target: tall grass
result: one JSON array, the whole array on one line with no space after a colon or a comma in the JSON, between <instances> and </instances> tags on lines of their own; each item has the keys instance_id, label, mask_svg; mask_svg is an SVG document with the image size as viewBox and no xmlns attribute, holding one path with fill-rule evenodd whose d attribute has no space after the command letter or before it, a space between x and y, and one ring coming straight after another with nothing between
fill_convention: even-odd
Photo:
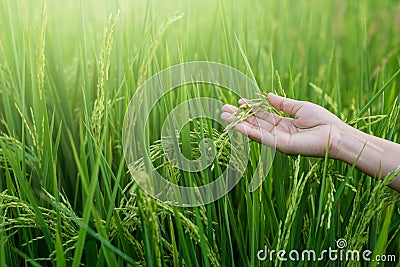
<instances>
[{"instance_id":1,"label":"tall grass","mask_svg":"<svg viewBox=\"0 0 400 267\"><path fill-rule=\"evenodd\" d=\"M339 161L287 156L277 152L270 172L260 188L250 193L250 182L260 155L260 145L250 143L250 158L245 175L228 195L211 204L193 208L174 207L158 202L141 191L130 176L123 156L122 125L126 109L137 88L150 76L160 70L181 62L204 60L225 63L242 71L255 80L263 92L274 92L321 104L354 127L399 143L400 5L395 1L354 1L334 0L314 1L274 0L226 1L58 1L0 0L0 222L0 266L34 265L85 266L320 266L321 262L301 262L258 261L257 252L265 246L271 249L314 249L318 252L336 245L336 239L345 238L349 249L370 250L377 254L394 254L400 260L400 195L376 180ZM162 122L176 105L196 96L209 96L235 105L238 98L222 88L200 84L187 86L166 96L151 116L148 135L151 142L150 159L160 173L171 181L187 186L209 183L223 171L229 158L230 143L220 142L225 126L206 119L196 120L183 127L178 144L185 156L195 159L202 155L197 143L205 137L217 141L218 156L209 168L199 173L182 172L165 159L160 142ZM364 266L359 262L331 262L324 260L323 266ZM147 179L149 173L139 172L138 178Z\"/></svg>"}]
</instances>

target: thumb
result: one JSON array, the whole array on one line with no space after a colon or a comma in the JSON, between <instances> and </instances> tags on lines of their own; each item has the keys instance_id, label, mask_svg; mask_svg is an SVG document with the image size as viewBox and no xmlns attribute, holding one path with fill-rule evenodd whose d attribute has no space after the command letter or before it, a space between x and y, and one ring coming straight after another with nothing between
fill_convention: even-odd
<instances>
[{"instance_id":1,"label":"thumb","mask_svg":"<svg viewBox=\"0 0 400 267\"><path fill-rule=\"evenodd\" d=\"M286 113L291 115L295 115L300 108L304 105L303 101L294 100L292 99L279 96L269 92L268 96L268 100L271 105L275 108Z\"/></svg>"}]
</instances>

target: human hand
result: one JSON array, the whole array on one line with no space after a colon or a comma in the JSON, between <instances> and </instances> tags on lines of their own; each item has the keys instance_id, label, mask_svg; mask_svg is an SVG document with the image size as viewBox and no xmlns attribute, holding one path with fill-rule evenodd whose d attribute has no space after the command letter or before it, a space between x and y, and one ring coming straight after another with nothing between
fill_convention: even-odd
<instances>
[{"instance_id":1,"label":"human hand","mask_svg":"<svg viewBox=\"0 0 400 267\"><path fill-rule=\"evenodd\" d=\"M271 93L267 95L269 103L276 109L295 116L295 118L284 117L264 111L255 111L253 116L237 124L234 128L238 131L252 139L271 147L276 147L280 151L287 154L295 155L299 154L307 156L322 157L325 155L328 146L329 157L334 158L338 157L338 145L341 131L348 126L336 116L321 106L308 102L295 100L275 95ZM221 118L229 123L235 120L235 114L241 111L236 107L228 104L223 106L222 111ZM246 104L246 100L242 99L238 101L240 105Z\"/></svg>"}]
</instances>

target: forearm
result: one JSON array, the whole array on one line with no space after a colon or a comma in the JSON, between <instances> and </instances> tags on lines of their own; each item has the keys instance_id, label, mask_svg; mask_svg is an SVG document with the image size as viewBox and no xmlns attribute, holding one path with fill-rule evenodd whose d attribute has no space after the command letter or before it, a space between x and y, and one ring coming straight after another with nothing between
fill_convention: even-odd
<instances>
[{"instance_id":1,"label":"forearm","mask_svg":"<svg viewBox=\"0 0 400 267\"><path fill-rule=\"evenodd\" d=\"M371 176L377 178L380 172L383 179L392 171L400 166L400 145L390 141L367 134L361 131L346 125L341 129L338 142L337 143L337 149L338 153L336 158L346 162L352 165L356 160L359 155L356 168ZM400 177L399 176L388 186L400 192Z\"/></svg>"}]
</instances>

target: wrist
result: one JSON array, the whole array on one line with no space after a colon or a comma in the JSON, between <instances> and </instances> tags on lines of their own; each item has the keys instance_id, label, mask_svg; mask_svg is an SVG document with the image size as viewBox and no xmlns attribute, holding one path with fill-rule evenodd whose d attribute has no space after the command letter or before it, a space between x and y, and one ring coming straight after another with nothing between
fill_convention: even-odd
<instances>
[{"instance_id":1,"label":"wrist","mask_svg":"<svg viewBox=\"0 0 400 267\"><path fill-rule=\"evenodd\" d=\"M374 143L372 138L367 134L363 132L344 123L339 132L339 136L337 144L337 155L336 159L352 164L358 160L358 164L366 160L361 155L365 152L369 153L371 156L375 156L379 149Z\"/></svg>"},{"instance_id":2,"label":"wrist","mask_svg":"<svg viewBox=\"0 0 400 267\"><path fill-rule=\"evenodd\" d=\"M336 140L333 140L332 147L332 158L336 159L352 164L358 157L365 147L368 137L368 135L363 132L344 123L337 127L337 136Z\"/></svg>"}]
</instances>

